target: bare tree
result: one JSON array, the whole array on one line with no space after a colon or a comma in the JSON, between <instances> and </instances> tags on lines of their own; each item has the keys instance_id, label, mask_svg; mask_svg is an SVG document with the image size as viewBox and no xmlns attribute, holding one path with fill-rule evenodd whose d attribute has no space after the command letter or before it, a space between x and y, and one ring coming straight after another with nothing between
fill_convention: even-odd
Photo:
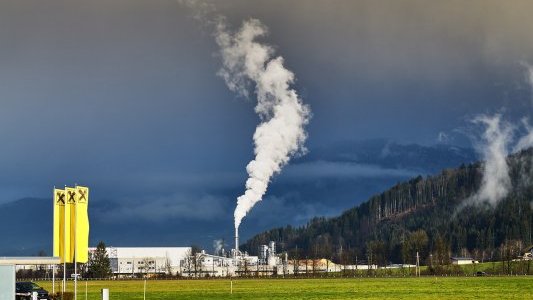
<instances>
[{"instance_id":1,"label":"bare tree","mask_svg":"<svg viewBox=\"0 0 533 300\"><path fill-rule=\"evenodd\" d=\"M146 277L150 272L155 273L155 262L153 258L149 257L144 257L139 263L139 264L138 268L140 272L142 277Z\"/></svg>"},{"instance_id":2,"label":"bare tree","mask_svg":"<svg viewBox=\"0 0 533 300\"><path fill-rule=\"evenodd\" d=\"M165 273L171 277L173 276L172 268L171 263L171 261L167 254L165 261L165 266L164 264Z\"/></svg>"},{"instance_id":3,"label":"bare tree","mask_svg":"<svg viewBox=\"0 0 533 300\"><path fill-rule=\"evenodd\" d=\"M299 272L300 264L298 249L297 245L294 251L293 257L293 261L294 275L297 276L298 276Z\"/></svg>"},{"instance_id":4,"label":"bare tree","mask_svg":"<svg viewBox=\"0 0 533 300\"><path fill-rule=\"evenodd\" d=\"M201 265L202 255L201 251L199 247L193 245L191 248L187 253L184 260L182 260L182 264L183 272L187 274L187 276L191 277L191 274L194 274L194 277L198 277L198 275L201 271Z\"/></svg>"},{"instance_id":5,"label":"bare tree","mask_svg":"<svg viewBox=\"0 0 533 300\"><path fill-rule=\"evenodd\" d=\"M185 273L189 278L194 269L193 264L193 256L190 250L188 252L182 262L183 273Z\"/></svg>"}]
</instances>

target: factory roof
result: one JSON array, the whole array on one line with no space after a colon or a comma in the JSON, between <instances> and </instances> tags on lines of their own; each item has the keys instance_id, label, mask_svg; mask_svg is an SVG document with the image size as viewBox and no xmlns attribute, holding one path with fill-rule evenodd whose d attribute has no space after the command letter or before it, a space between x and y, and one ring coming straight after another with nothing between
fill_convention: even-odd
<instances>
[{"instance_id":1,"label":"factory roof","mask_svg":"<svg viewBox=\"0 0 533 300\"><path fill-rule=\"evenodd\" d=\"M171 265L179 265L179 261L184 258L191 253L191 247L106 247L107 254L111 258L129 259L130 258L169 258ZM88 251L93 251L97 248L91 247Z\"/></svg>"}]
</instances>

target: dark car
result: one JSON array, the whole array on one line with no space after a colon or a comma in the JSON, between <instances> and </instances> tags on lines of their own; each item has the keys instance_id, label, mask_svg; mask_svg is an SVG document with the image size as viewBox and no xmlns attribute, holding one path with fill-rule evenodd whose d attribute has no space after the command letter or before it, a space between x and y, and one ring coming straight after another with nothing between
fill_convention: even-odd
<instances>
[{"instance_id":1,"label":"dark car","mask_svg":"<svg viewBox=\"0 0 533 300\"><path fill-rule=\"evenodd\" d=\"M33 292L37 292L37 299L42 300L50 300L48 292L38 285L32 282L17 282L16 285L16 300L31 300Z\"/></svg>"},{"instance_id":2,"label":"dark car","mask_svg":"<svg viewBox=\"0 0 533 300\"><path fill-rule=\"evenodd\" d=\"M476 274L476 276L486 276L487 274L487 273L482 271L478 271Z\"/></svg>"}]
</instances>

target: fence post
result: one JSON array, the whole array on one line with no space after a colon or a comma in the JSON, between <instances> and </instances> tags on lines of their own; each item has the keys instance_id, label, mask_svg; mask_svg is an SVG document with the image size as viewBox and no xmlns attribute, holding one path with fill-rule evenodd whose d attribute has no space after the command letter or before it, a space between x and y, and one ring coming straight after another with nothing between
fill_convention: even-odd
<instances>
[{"instance_id":1,"label":"fence post","mask_svg":"<svg viewBox=\"0 0 533 300\"><path fill-rule=\"evenodd\" d=\"M109 289L103 289L101 290L102 292L102 300L109 300Z\"/></svg>"}]
</instances>

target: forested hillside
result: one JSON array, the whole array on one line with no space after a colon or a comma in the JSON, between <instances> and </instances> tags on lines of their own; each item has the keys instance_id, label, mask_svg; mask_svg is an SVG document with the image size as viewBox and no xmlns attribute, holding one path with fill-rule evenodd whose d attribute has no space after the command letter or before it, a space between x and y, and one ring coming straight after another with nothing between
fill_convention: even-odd
<instances>
[{"instance_id":1,"label":"forested hillside","mask_svg":"<svg viewBox=\"0 0 533 300\"><path fill-rule=\"evenodd\" d=\"M277 241L281 251L288 251L291 255L301 257L326 257L342 263L370 260L380 265L391 263L413 263L417 251L421 253L422 260L445 263L451 255L472 256L481 260L495 259L511 255L519 255L524 247L532 244L533 173L531 167L533 156L533 148L508 157L512 186L508 195L494 207L485 204L465 205L465 200L474 195L481 185L482 177L482 163L476 163L445 170L438 175L425 178L419 177L403 182L334 218L314 218L306 226L295 228L290 226L274 229L257 235L249 240L243 248L254 254L258 246L272 240Z\"/></svg>"}]
</instances>

